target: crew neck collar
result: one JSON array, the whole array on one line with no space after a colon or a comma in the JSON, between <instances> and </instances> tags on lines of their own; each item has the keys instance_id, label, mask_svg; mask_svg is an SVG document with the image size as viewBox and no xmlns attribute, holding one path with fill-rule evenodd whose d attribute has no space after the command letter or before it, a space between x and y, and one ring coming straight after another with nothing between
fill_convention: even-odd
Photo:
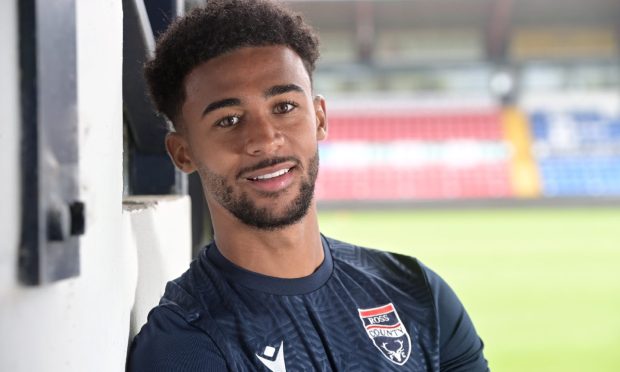
<instances>
[{"instance_id":1,"label":"crew neck collar","mask_svg":"<svg viewBox=\"0 0 620 372\"><path fill-rule=\"evenodd\" d=\"M316 270L311 274L305 277L289 279L273 277L250 271L240 267L223 256L217 247L216 243L212 242L207 248L206 253L207 258L216 266L217 266L226 278L238 284L251 289L267 293L286 296L299 295L309 293L318 289L328 280L331 275L333 268L333 263L329 243L325 237L321 234L321 240L324 253L324 260Z\"/></svg>"}]
</instances>

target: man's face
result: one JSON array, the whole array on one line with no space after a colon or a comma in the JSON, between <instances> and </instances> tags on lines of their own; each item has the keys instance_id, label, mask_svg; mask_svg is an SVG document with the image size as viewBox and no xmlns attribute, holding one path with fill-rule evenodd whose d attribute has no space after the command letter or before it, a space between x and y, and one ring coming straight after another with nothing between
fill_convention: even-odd
<instances>
[{"instance_id":1,"label":"man's face","mask_svg":"<svg viewBox=\"0 0 620 372\"><path fill-rule=\"evenodd\" d=\"M186 100L181 109L182 129L180 133L169 136L167 140L168 149L177 166L187 172L198 170L212 213L230 213L245 224L264 229L278 229L295 223L305 216L312 202L314 185L318 171L317 141L326 136L326 124L323 98L312 98L310 79L299 56L289 48L282 46L242 48L210 60L193 69L185 79Z\"/></svg>"}]
</instances>

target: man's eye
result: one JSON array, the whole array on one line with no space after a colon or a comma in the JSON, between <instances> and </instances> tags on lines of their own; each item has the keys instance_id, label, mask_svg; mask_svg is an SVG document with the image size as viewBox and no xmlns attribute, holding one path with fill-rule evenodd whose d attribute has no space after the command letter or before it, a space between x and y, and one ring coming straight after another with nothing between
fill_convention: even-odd
<instances>
[{"instance_id":1,"label":"man's eye","mask_svg":"<svg viewBox=\"0 0 620 372\"><path fill-rule=\"evenodd\" d=\"M228 116L216 122L216 126L221 127L230 127L235 125L239 123L240 119L238 116Z\"/></svg>"},{"instance_id":2,"label":"man's eye","mask_svg":"<svg viewBox=\"0 0 620 372\"><path fill-rule=\"evenodd\" d=\"M274 113L278 114L282 114L287 113L291 111L297 107L298 106L294 103L290 102L282 102L277 104L274 108Z\"/></svg>"}]
</instances>

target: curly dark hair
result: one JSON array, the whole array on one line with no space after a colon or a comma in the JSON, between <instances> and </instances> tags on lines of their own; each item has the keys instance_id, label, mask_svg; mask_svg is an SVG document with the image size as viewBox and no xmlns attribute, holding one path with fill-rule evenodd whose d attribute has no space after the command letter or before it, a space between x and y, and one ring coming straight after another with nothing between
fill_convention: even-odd
<instances>
[{"instance_id":1,"label":"curly dark hair","mask_svg":"<svg viewBox=\"0 0 620 372\"><path fill-rule=\"evenodd\" d=\"M158 111L164 115L177 126L178 116L185 98L184 80L193 68L211 59L238 48L250 46L286 45L299 55L311 78L319 55L318 46L318 37L312 28L304 22L300 15L273 1L265 0L209 0L206 6L194 9L184 16L174 21L170 26L158 39L154 58L145 64L145 75L149 88L151 97Z\"/></svg>"}]
</instances>

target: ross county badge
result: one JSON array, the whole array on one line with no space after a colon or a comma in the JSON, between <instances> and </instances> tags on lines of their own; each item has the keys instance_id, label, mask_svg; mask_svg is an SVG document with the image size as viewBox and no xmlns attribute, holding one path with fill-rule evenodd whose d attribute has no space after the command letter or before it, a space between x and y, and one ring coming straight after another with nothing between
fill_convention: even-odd
<instances>
[{"instance_id":1,"label":"ross county badge","mask_svg":"<svg viewBox=\"0 0 620 372\"><path fill-rule=\"evenodd\" d=\"M358 309L360 318L368 335L375 345L388 360L398 365L402 365L406 363L411 353L411 342L410 337L405 327L402 323L397 312L392 303L378 307L367 309Z\"/></svg>"}]
</instances>

